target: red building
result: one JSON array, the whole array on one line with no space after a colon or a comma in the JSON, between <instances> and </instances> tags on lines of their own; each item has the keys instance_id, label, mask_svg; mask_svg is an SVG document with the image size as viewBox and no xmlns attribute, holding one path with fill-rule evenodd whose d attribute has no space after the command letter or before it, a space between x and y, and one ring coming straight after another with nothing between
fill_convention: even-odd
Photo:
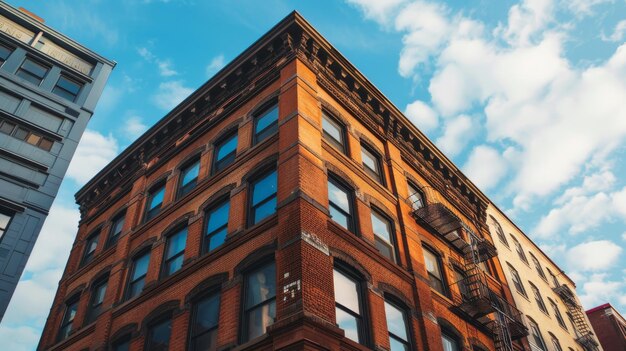
<instances>
[{"instance_id":1,"label":"red building","mask_svg":"<svg viewBox=\"0 0 626 351\"><path fill-rule=\"evenodd\" d=\"M519 312L509 303L511 295L489 236L486 220L487 199L414 125L298 14L293 12L157 123L76 194L82 216L77 237L40 342L41 350L394 350L519 350L518 340L527 333Z\"/></svg>"},{"instance_id":2,"label":"red building","mask_svg":"<svg viewBox=\"0 0 626 351\"><path fill-rule=\"evenodd\" d=\"M626 350L626 319L614 308L608 303L607 303L586 311L587 317L588 317L604 351L621 351Z\"/></svg>"}]
</instances>

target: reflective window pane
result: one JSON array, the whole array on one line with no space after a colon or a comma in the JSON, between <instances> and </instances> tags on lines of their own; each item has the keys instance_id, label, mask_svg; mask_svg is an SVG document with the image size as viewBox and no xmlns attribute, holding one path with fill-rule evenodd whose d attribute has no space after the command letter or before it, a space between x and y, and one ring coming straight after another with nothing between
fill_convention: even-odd
<instances>
[{"instance_id":1,"label":"reflective window pane","mask_svg":"<svg viewBox=\"0 0 626 351\"><path fill-rule=\"evenodd\" d=\"M359 336L358 325L358 319L352 315L346 312L339 308L336 308L336 320L339 327L344 330L346 337L356 342L360 342Z\"/></svg>"},{"instance_id":2,"label":"reflective window pane","mask_svg":"<svg viewBox=\"0 0 626 351\"><path fill-rule=\"evenodd\" d=\"M148 338L148 345L147 350L154 351L165 351L169 350L169 345L171 330L171 322L169 319L164 321L150 327Z\"/></svg>"},{"instance_id":3,"label":"reflective window pane","mask_svg":"<svg viewBox=\"0 0 626 351\"><path fill-rule=\"evenodd\" d=\"M144 275L147 273L149 262L149 254L145 254L135 260L134 264L134 268L132 278L135 279Z\"/></svg>"},{"instance_id":4,"label":"reflective window pane","mask_svg":"<svg viewBox=\"0 0 626 351\"><path fill-rule=\"evenodd\" d=\"M275 264L273 263L252 272L247 275L246 303L246 307L251 307L274 297L276 293L276 283L275 281L276 277Z\"/></svg>"},{"instance_id":5,"label":"reflective window pane","mask_svg":"<svg viewBox=\"0 0 626 351\"><path fill-rule=\"evenodd\" d=\"M228 223L228 219L230 207L229 201L227 201L210 211L208 216L207 227L207 232L210 233L220 228Z\"/></svg>"},{"instance_id":6,"label":"reflective window pane","mask_svg":"<svg viewBox=\"0 0 626 351\"><path fill-rule=\"evenodd\" d=\"M168 238L168 248L167 257L170 258L179 253L184 251L186 243L187 233L187 228L183 228L185 229L180 230L177 234L173 235Z\"/></svg>"},{"instance_id":7,"label":"reflective window pane","mask_svg":"<svg viewBox=\"0 0 626 351\"><path fill-rule=\"evenodd\" d=\"M259 135L258 134L277 122L278 118L278 107L279 106L275 105L261 116L257 117L255 129L255 134ZM257 142L262 141L257 138Z\"/></svg>"},{"instance_id":8,"label":"reflective window pane","mask_svg":"<svg viewBox=\"0 0 626 351\"><path fill-rule=\"evenodd\" d=\"M222 229L224 230L217 231L213 233L210 237L208 244L208 248L207 251L211 251L220 246L224 244L225 240L226 240L227 232L226 228Z\"/></svg>"},{"instance_id":9,"label":"reflective window pane","mask_svg":"<svg viewBox=\"0 0 626 351\"><path fill-rule=\"evenodd\" d=\"M237 145L237 135L235 134L226 140L221 144L219 145L217 153L217 160L221 160L222 159L228 155L236 151Z\"/></svg>"},{"instance_id":10,"label":"reflective window pane","mask_svg":"<svg viewBox=\"0 0 626 351\"><path fill-rule=\"evenodd\" d=\"M349 217L347 216L342 212L338 210L333 207L330 207L329 212L330 212L330 216L334 222L335 221L343 227L349 230Z\"/></svg>"},{"instance_id":11,"label":"reflective window pane","mask_svg":"<svg viewBox=\"0 0 626 351\"><path fill-rule=\"evenodd\" d=\"M183 172L182 182L182 186L188 185L189 184L193 181L195 181L198 177L200 165L199 161L197 161L185 168Z\"/></svg>"},{"instance_id":12,"label":"reflective window pane","mask_svg":"<svg viewBox=\"0 0 626 351\"><path fill-rule=\"evenodd\" d=\"M388 331L397 337L405 341L408 341L407 330L407 325L405 315L405 313L393 305L386 301L385 302L385 311Z\"/></svg>"},{"instance_id":13,"label":"reflective window pane","mask_svg":"<svg viewBox=\"0 0 626 351\"><path fill-rule=\"evenodd\" d=\"M335 298L335 302L339 303L346 308L349 309L357 314L360 314L359 298L358 283L337 270L333 271Z\"/></svg>"},{"instance_id":14,"label":"reflective window pane","mask_svg":"<svg viewBox=\"0 0 626 351\"><path fill-rule=\"evenodd\" d=\"M256 223L273 214L276 212L276 199L275 197L271 199L255 208L254 214L255 222Z\"/></svg>"},{"instance_id":15,"label":"reflective window pane","mask_svg":"<svg viewBox=\"0 0 626 351\"><path fill-rule=\"evenodd\" d=\"M390 338L390 351L407 351L409 350L409 346L393 338Z\"/></svg>"},{"instance_id":16,"label":"reflective window pane","mask_svg":"<svg viewBox=\"0 0 626 351\"><path fill-rule=\"evenodd\" d=\"M449 335L442 333L442 337L443 349L445 351L459 351L459 349L457 341Z\"/></svg>"},{"instance_id":17,"label":"reflective window pane","mask_svg":"<svg viewBox=\"0 0 626 351\"><path fill-rule=\"evenodd\" d=\"M253 191L252 196L252 204L255 205L272 195L276 193L277 181L277 174L275 171L266 175L259 179L255 182Z\"/></svg>"},{"instance_id":18,"label":"reflective window pane","mask_svg":"<svg viewBox=\"0 0 626 351\"><path fill-rule=\"evenodd\" d=\"M270 303L261 305L252 309L248 313L248 340L252 339L256 337L260 336L265 333L268 326L274 323L276 312L275 308L276 308L274 299Z\"/></svg>"},{"instance_id":19,"label":"reflective window pane","mask_svg":"<svg viewBox=\"0 0 626 351\"><path fill-rule=\"evenodd\" d=\"M350 213L350 201L348 193L344 190L338 187L331 181L328 182L328 187L329 201L346 212Z\"/></svg>"},{"instance_id":20,"label":"reflective window pane","mask_svg":"<svg viewBox=\"0 0 626 351\"><path fill-rule=\"evenodd\" d=\"M384 240L390 244L392 244L391 233L391 224L388 219L381 215L375 211L372 211L371 216L373 230L375 235Z\"/></svg>"}]
</instances>

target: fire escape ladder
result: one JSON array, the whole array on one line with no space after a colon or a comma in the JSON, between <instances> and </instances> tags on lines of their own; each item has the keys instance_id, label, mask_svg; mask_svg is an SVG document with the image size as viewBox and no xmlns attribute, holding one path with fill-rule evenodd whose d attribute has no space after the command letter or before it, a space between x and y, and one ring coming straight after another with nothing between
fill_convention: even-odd
<instances>
[{"instance_id":1,"label":"fire escape ladder","mask_svg":"<svg viewBox=\"0 0 626 351\"><path fill-rule=\"evenodd\" d=\"M462 221L450 210L447 207L440 203L429 203L413 211L413 215L417 222L433 231L449 243L461 253L465 254L469 248L469 245L462 236L461 231L463 227Z\"/></svg>"},{"instance_id":2,"label":"fire escape ladder","mask_svg":"<svg viewBox=\"0 0 626 351\"><path fill-rule=\"evenodd\" d=\"M581 307L576 300L574 294L568 286L563 284L553 289L560 297L565 304L569 312L572 317L573 323L576 329L577 337L576 341L583 346L586 351L598 351L598 345L593 336L594 335L585 318Z\"/></svg>"},{"instance_id":3,"label":"fire escape ladder","mask_svg":"<svg viewBox=\"0 0 626 351\"><path fill-rule=\"evenodd\" d=\"M502 311L496 310L495 317L492 323L492 330L494 337L494 342L495 350L502 351L514 351L513 342L508 325L507 317Z\"/></svg>"}]
</instances>

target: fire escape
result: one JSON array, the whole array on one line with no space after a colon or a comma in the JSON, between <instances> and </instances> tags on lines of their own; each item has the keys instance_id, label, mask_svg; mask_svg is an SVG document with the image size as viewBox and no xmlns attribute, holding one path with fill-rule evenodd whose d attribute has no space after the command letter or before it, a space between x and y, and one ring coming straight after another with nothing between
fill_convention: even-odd
<instances>
[{"instance_id":1,"label":"fire escape","mask_svg":"<svg viewBox=\"0 0 626 351\"><path fill-rule=\"evenodd\" d=\"M558 294L566 306L572 318L577 337L576 340L586 351L598 351L598 344L594 338L591 329L588 324L581 307L577 302L573 292L567 285L562 284L552 289Z\"/></svg>"},{"instance_id":2,"label":"fire escape","mask_svg":"<svg viewBox=\"0 0 626 351\"><path fill-rule=\"evenodd\" d=\"M496 350L501 351L513 351L513 341L525 336L529 333L523 321L521 312L504 299L489 288L487 275L480 267L481 263L497 255L497 250L490 242L474 234L460 219L441 203L431 203L415 210L413 214L418 223L440 236L462 254L463 258L461 279L457 282L460 294L453 294L454 310L463 315L482 328L492 333Z\"/></svg>"}]
</instances>

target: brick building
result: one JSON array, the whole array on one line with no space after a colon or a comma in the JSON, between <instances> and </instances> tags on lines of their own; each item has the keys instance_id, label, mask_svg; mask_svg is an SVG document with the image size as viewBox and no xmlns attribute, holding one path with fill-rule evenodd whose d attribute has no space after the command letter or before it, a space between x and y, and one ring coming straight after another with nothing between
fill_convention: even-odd
<instances>
[{"instance_id":1,"label":"brick building","mask_svg":"<svg viewBox=\"0 0 626 351\"><path fill-rule=\"evenodd\" d=\"M44 24L42 19L23 9L18 10L0 0L0 321L3 316L30 255L79 142L92 115L115 63L103 57Z\"/></svg>"},{"instance_id":2,"label":"brick building","mask_svg":"<svg viewBox=\"0 0 626 351\"><path fill-rule=\"evenodd\" d=\"M586 311L586 313L604 351L619 351L626 350L626 320L609 302Z\"/></svg>"},{"instance_id":3,"label":"brick building","mask_svg":"<svg viewBox=\"0 0 626 351\"><path fill-rule=\"evenodd\" d=\"M217 350L323 349L328 350L510 350L522 348L518 340L527 333L520 314L510 303L512 298L488 231L486 212L488 200L414 125L297 13L290 14L143 135L76 194L82 215L77 236L39 345L41 350Z\"/></svg>"}]
</instances>

